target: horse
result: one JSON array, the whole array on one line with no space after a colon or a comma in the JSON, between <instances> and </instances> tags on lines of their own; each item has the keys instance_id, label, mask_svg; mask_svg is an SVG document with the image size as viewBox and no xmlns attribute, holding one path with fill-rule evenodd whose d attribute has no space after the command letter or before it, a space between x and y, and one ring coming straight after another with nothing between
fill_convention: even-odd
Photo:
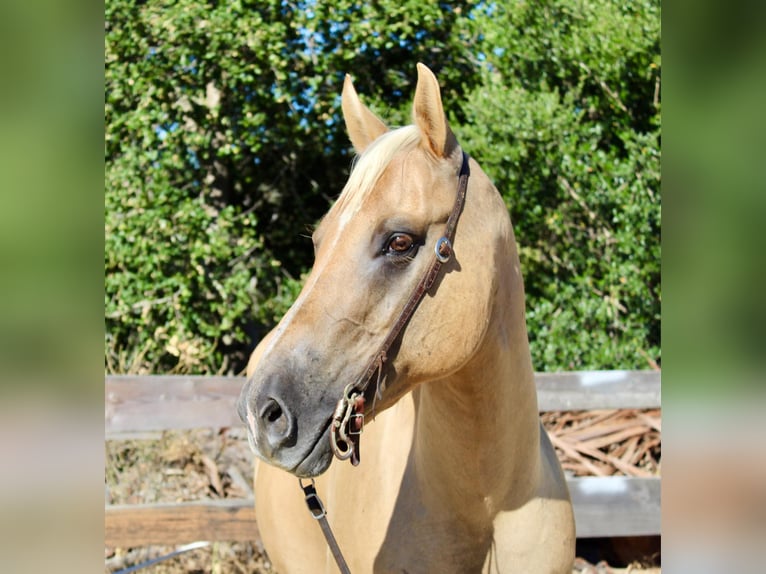
<instances>
[{"instance_id":1,"label":"horse","mask_svg":"<svg viewBox=\"0 0 766 574\"><path fill-rule=\"evenodd\" d=\"M475 160L464 153L445 117L438 80L426 66L418 64L411 125L390 130L360 99L347 74L341 98L344 121L357 156L344 189L312 233L316 260L295 303L252 353L237 407L257 459L254 480L256 516L263 544L274 568L281 573L337 572L336 560L314 518L326 512L325 519L351 573L571 573L575 540L573 512L561 467L539 417L525 318L525 296L516 243L508 211L497 190ZM313 516L305 505L313 495L325 503ZM303 497L308 479L316 494ZM333 462L335 454L356 464Z\"/></svg>"}]
</instances>

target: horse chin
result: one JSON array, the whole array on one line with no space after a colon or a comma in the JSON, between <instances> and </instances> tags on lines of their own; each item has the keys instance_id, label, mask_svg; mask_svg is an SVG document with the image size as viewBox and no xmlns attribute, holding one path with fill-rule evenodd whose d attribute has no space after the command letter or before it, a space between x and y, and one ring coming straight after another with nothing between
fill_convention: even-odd
<instances>
[{"instance_id":1,"label":"horse chin","mask_svg":"<svg viewBox=\"0 0 766 574\"><path fill-rule=\"evenodd\" d=\"M293 468L288 471L299 478L312 478L320 475L328 469L333 459L333 454L330 448L327 427L320 435L306 456Z\"/></svg>"},{"instance_id":2,"label":"horse chin","mask_svg":"<svg viewBox=\"0 0 766 574\"><path fill-rule=\"evenodd\" d=\"M313 450L311 455L305 459L296 467L289 472L299 478L314 478L324 473L329 467L333 459L332 453L328 447L315 456Z\"/></svg>"},{"instance_id":3,"label":"horse chin","mask_svg":"<svg viewBox=\"0 0 766 574\"><path fill-rule=\"evenodd\" d=\"M296 463L296 452L286 455L269 456L261 450L250 428L247 429L247 436L250 449L258 459L270 465L285 471L299 478L312 478L320 475L328 469L333 459L328 432L331 421L329 419L314 437L310 447L304 456Z\"/></svg>"},{"instance_id":4,"label":"horse chin","mask_svg":"<svg viewBox=\"0 0 766 574\"><path fill-rule=\"evenodd\" d=\"M292 467L285 465L281 461L269 458L253 447L251 441L251 449L257 458L270 465L285 471L299 478L314 478L324 473L329 467L333 459L333 454L328 445L319 447L319 444L302 460L296 465ZM325 441L320 441L321 445Z\"/></svg>"}]
</instances>

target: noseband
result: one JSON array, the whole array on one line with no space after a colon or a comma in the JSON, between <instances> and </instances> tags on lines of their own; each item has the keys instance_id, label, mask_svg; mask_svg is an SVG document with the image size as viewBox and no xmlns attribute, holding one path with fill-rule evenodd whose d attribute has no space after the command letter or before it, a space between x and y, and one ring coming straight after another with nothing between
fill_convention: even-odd
<instances>
[{"instance_id":1,"label":"noseband","mask_svg":"<svg viewBox=\"0 0 766 574\"><path fill-rule=\"evenodd\" d=\"M457 191L455 202L446 224L443 236L436 241L431 264L407 300L391 330L361 376L354 382L347 385L334 411L330 431L331 451L341 460L351 459L353 466L358 465L360 460L360 436L363 428L365 399L363 395L377 373L376 394L380 397L384 366L388 358L388 352L414 313L418 305L437 277L443 265L449 261L453 253L452 243L458 221L464 205L468 180L470 173L468 155L463 151Z\"/></svg>"}]
</instances>

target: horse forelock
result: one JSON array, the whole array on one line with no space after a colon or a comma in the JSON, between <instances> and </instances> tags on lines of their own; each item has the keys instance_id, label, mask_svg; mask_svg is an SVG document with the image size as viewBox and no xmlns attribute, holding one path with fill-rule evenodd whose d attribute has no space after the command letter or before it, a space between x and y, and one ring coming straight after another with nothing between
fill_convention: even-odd
<instances>
[{"instance_id":1,"label":"horse forelock","mask_svg":"<svg viewBox=\"0 0 766 574\"><path fill-rule=\"evenodd\" d=\"M421 136L420 131L415 125L409 125L388 132L378 138L360 155L356 157L348 180L336 204L338 209L342 210L345 218L350 217L358 212L366 197L368 197L383 173L397 153L413 149L420 142Z\"/></svg>"}]
</instances>

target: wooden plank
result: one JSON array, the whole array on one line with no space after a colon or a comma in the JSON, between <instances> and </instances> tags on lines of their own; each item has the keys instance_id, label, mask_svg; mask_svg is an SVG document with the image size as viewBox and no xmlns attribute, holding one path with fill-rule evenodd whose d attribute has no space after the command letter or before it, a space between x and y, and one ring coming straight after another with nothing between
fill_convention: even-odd
<instances>
[{"instance_id":1,"label":"wooden plank","mask_svg":"<svg viewBox=\"0 0 766 574\"><path fill-rule=\"evenodd\" d=\"M253 499L227 499L194 502L107 506L105 510L105 546L122 548L149 545L175 545L199 540L216 541L249 541L260 544L260 536L255 519ZM580 477L567 479L574 508L578 538L655 535L660 534L660 477L644 478L613 476L609 477Z\"/></svg>"},{"instance_id":2,"label":"wooden plank","mask_svg":"<svg viewBox=\"0 0 766 574\"><path fill-rule=\"evenodd\" d=\"M107 438L117 438L120 434L164 430L238 426L242 424L236 412L236 400L245 380L241 377L195 376L107 376L105 394L105 432Z\"/></svg>"},{"instance_id":3,"label":"wooden plank","mask_svg":"<svg viewBox=\"0 0 766 574\"><path fill-rule=\"evenodd\" d=\"M234 407L245 380L241 377L193 376L107 376L105 394L105 431L107 439L119 438L127 433L139 433L165 430L237 426L242 425ZM611 409L620 408L657 408L661 402L661 373L653 371L592 371L592 372L536 373L540 411Z\"/></svg>"},{"instance_id":4,"label":"wooden plank","mask_svg":"<svg viewBox=\"0 0 766 574\"><path fill-rule=\"evenodd\" d=\"M661 373L657 371L593 371L550 373L535 373L537 387L540 412L577 410L618 409L632 409L657 408L661 406Z\"/></svg>"},{"instance_id":5,"label":"wooden plank","mask_svg":"<svg viewBox=\"0 0 766 574\"><path fill-rule=\"evenodd\" d=\"M661 520L660 504L661 500L661 477L643 478L620 476L609 477L583 477L571 478L567 480L574 509L578 538L656 535L660 534Z\"/></svg>"},{"instance_id":6,"label":"wooden plank","mask_svg":"<svg viewBox=\"0 0 766 574\"><path fill-rule=\"evenodd\" d=\"M255 518L254 501L250 499L225 499L193 502L128 505L111 505L105 507L105 546L122 548L151 545L176 545L200 540L215 541L248 541L260 543L260 537Z\"/></svg>"}]
</instances>

